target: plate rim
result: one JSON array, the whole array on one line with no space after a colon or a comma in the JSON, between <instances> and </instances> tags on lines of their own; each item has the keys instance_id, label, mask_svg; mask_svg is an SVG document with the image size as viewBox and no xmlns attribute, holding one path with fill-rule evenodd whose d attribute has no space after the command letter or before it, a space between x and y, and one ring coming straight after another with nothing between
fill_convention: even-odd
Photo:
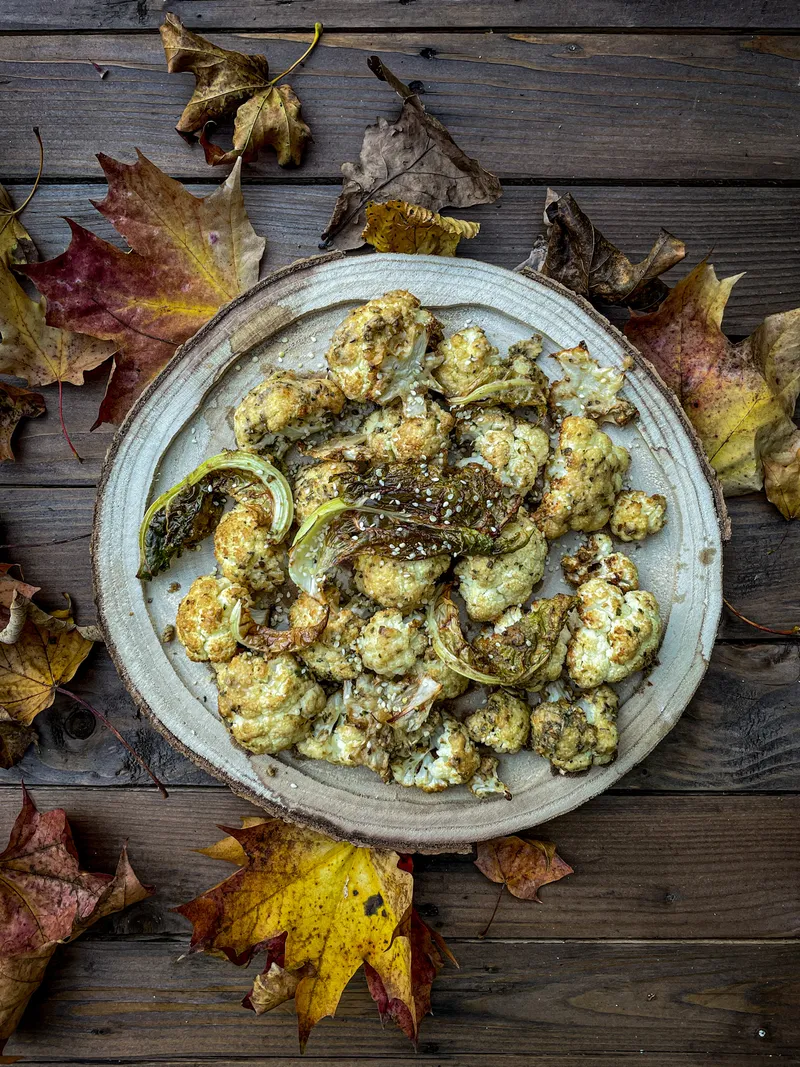
<instances>
[{"instance_id":1,"label":"plate rim","mask_svg":"<svg viewBox=\"0 0 800 1067\"><path fill-rule=\"evenodd\" d=\"M360 845L408 851L412 848L408 839L379 839L373 834L344 831L335 823L315 814L302 816L235 780L200 753L190 748L175 736L149 705L137 687L110 632L106 614L105 598L100 579L99 548L105 492L117 455L131 425L157 389L162 375L184 361L212 330L246 300L297 273L331 263L379 253L365 251L346 254L337 249L295 261L271 272L222 308L191 337L178 347L169 361L141 393L115 432L103 461L94 504L90 551L93 590L99 623L112 663L137 707L171 746L214 778L225 783L234 794L276 817L301 825L309 826L338 840L347 840ZM595 324L641 368L650 383L667 403L692 447L711 493L720 540L724 544L730 537L731 527L720 484L697 435L674 394L664 382L653 365L628 340L623 333L585 299L556 281L526 267L518 271L466 257L452 257L452 264L475 263L508 274L525 277L566 299L593 320ZM472 844L459 839L415 844L412 851L429 854L470 851ZM700 673L669 733L679 721L708 669L708 661L703 657L704 668ZM719 580L720 598L715 625L718 629L721 613L722 553L711 567ZM607 787L564 808L563 815L607 791L614 783L610 781ZM380 252L381 257L406 260L407 255ZM420 260L443 262L444 256L414 256ZM653 750L664 738L665 733L649 751Z\"/></svg>"}]
</instances>

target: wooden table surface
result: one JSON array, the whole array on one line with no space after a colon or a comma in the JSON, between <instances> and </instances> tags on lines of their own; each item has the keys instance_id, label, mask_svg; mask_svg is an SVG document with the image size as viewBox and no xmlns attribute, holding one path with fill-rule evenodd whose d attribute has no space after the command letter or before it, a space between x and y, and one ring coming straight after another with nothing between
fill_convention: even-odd
<instances>
[{"instance_id":1,"label":"wooden table surface","mask_svg":"<svg viewBox=\"0 0 800 1067\"><path fill-rule=\"evenodd\" d=\"M366 69L366 56L378 52L404 80L420 82L426 104L467 152L500 175L506 191L498 204L461 213L484 227L469 254L506 266L520 263L538 231L545 186L572 190L605 233L629 253L644 254L660 225L688 240L691 252L677 278L711 249L719 274L748 271L734 291L725 323L730 335L744 336L768 313L800 305L800 8L795 0L561 0L178 0L167 6L225 47L268 52L274 70L289 64L317 18L328 31L312 60L292 79L316 138L301 170L281 171L271 155L246 170L245 200L254 226L268 238L267 270L313 252L337 194L340 163L356 157L366 123L396 114L396 100ZM650 757L608 794L543 828L577 874L542 891L543 905L503 898L488 938L480 940L497 892L464 855L419 859L416 894L423 916L445 935L462 965L440 975L415 1062L454 1065L610 1065L763 1067L776 1061L798 1063L800 1040L800 880L800 658L797 641L760 633L727 616L708 674L678 726ZM252 809L171 750L137 713L104 651L98 648L80 672L75 690L97 704L154 766L172 794L163 802L115 739L74 703L61 698L36 720L42 743L0 779L0 842L18 809L23 778L41 808L66 807L86 863L109 871L124 837L138 873L159 892L60 951L7 1051L30 1064L298 1064L294 1013L280 1009L259 1019L238 1006L251 973L203 956L184 959L189 925L170 909L225 876L218 863L190 853ZM96 151L131 161L136 147L195 191L206 191L221 178L172 129L192 89L190 76L168 76L157 30L165 5L144 0L4 0L0 11L0 178L19 203L36 171L35 124L46 145L45 179L24 219L45 258L67 244L66 214L108 238L111 229L89 203L104 194ZM49 412L17 434L17 463L0 465L2 559L20 562L49 607L69 590L82 623L94 619L88 548L96 481L111 432L88 433L103 392L101 374L82 389L66 387L66 412L83 465L71 459L59 432L54 389L46 389ZM725 552L725 593L745 614L782 629L800 621L800 523L788 524L758 495L730 500L734 537ZM338 1015L313 1032L305 1063L365 1067L410 1061L411 1049L396 1028L382 1029L360 973L343 996Z\"/></svg>"}]
</instances>

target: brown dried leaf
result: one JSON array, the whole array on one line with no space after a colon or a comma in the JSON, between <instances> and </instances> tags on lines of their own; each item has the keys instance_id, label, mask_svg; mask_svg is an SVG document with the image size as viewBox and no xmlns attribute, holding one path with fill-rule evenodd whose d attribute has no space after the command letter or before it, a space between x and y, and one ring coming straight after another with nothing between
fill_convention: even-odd
<instances>
[{"instance_id":1,"label":"brown dried leaf","mask_svg":"<svg viewBox=\"0 0 800 1067\"><path fill-rule=\"evenodd\" d=\"M517 270L527 267L555 279L577 294L607 305L622 305L643 310L657 306L670 290L658 277L684 258L686 251L684 243L662 229L647 256L640 263L633 263L597 230L570 193L559 197L552 189L548 189L545 205L544 220L547 227L546 236L538 238L528 258Z\"/></svg>"},{"instance_id":2,"label":"brown dried leaf","mask_svg":"<svg viewBox=\"0 0 800 1067\"><path fill-rule=\"evenodd\" d=\"M676 285L659 309L651 314L632 316L624 331L676 394L695 429L727 495L737 495L760 489L766 480L768 497L788 519L800 515L800 484L798 478L800 434L791 417L800 391L800 308L767 317L751 336L735 345L720 330L725 306L739 275L719 281L712 266L704 261Z\"/></svg>"},{"instance_id":3,"label":"brown dried leaf","mask_svg":"<svg viewBox=\"0 0 800 1067\"><path fill-rule=\"evenodd\" d=\"M41 815L23 787L23 805L12 830L8 846L0 856L0 911L4 935L0 946L0 1052L17 1025L31 996L41 982L47 965L59 942L75 939L96 921L152 894L153 888L141 885L130 865L124 848L114 876L82 871L65 812L60 808Z\"/></svg>"},{"instance_id":4,"label":"brown dried leaf","mask_svg":"<svg viewBox=\"0 0 800 1067\"><path fill-rule=\"evenodd\" d=\"M0 708L0 768L9 769L17 764L22 758L30 745L37 740L37 734L33 727L23 725L12 719L4 709Z\"/></svg>"},{"instance_id":5,"label":"brown dried leaf","mask_svg":"<svg viewBox=\"0 0 800 1067\"><path fill-rule=\"evenodd\" d=\"M330 220L321 237L342 250L362 247L367 205L370 201L400 200L437 212L444 207L462 208L495 201L502 194L499 180L457 146L444 126L426 111L419 97L394 75L375 55L368 60L368 66L379 79L387 82L403 100L402 112L393 124L381 118L376 125L367 127L358 162L342 164L343 186Z\"/></svg>"},{"instance_id":6,"label":"brown dried leaf","mask_svg":"<svg viewBox=\"0 0 800 1067\"><path fill-rule=\"evenodd\" d=\"M0 262L9 265L18 265L38 261L38 253L31 237L14 212L14 206L10 196L5 188L0 184Z\"/></svg>"},{"instance_id":7,"label":"brown dried leaf","mask_svg":"<svg viewBox=\"0 0 800 1067\"><path fill-rule=\"evenodd\" d=\"M556 848L554 844L512 835L478 844L475 864L482 873L493 882L504 884L510 893L519 898L541 902L538 893L540 887L574 873L572 868L556 854Z\"/></svg>"},{"instance_id":8,"label":"brown dried leaf","mask_svg":"<svg viewBox=\"0 0 800 1067\"><path fill-rule=\"evenodd\" d=\"M12 436L21 418L34 418L46 412L44 397L40 394L2 382L0 382L0 462L14 459L11 443Z\"/></svg>"}]
</instances>

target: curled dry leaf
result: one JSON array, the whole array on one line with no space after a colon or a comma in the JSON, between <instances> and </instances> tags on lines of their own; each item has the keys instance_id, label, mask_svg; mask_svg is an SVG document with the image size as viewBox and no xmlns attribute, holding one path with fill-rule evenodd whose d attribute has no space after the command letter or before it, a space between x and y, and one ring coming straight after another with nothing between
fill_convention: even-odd
<instances>
[{"instance_id":1,"label":"curled dry leaf","mask_svg":"<svg viewBox=\"0 0 800 1067\"><path fill-rule=\"evenodd\" d=\"M361 236L379 252L454 256L460 240L474 238L480 230L480 224L440 215L418 205L398 200L394 200L384 203L369 203L366 208L367 224Z\"/></svg>"},{"instance_id":2,"label":"curled dry leaf","mask_svg":"<svg viewBox=\"0 0 800 1067\"><path fill-rule=\"evenodd\" d=\"M12 830L7 848L0 856L0 913L3 919L3 937L0 946L0 1052L20 1021L28 1001L42 981L47 965L58 944L76 938L95 922L151 895L155 890L140 883L133 871L124 848L114 875L87 872L81 868L66 814L61 808L40 814L23 786L23 805Z\"/></svg>"},{"instance_id":3,"label":"curled dry leaf","mask_svg":"<svg viewBox=\"0 0 800 1067\"><path fill-rule=\"evenodd\" d=\"M246 163L256 159L261 149L268 145L274 147L280 166L300 163L312 132L302 119L300 101L288 85L276 87L275 83L290 71L270 80L268 60L262 55L250 55L220 48L201 36L187 29L176 15L168 12L160 31L170 73L189 72L196 76L195 90L176 127L177 131L190 141L201 130L199 139L209 165L232 163L239 157ZM207 123L218 121L236 110L232 149L226 152L208 140L205 129ZM308 50L290 69L306 58L321 36L322 26L317 24L312 42Z\"/></svg>"},{"instance_id":4,"label":"curled dry leaf","mask_svg":"<svg viewBox=\"0 0 800 1067\"><path fill-rule=\"evenodd\" d=\"M35 262L38 258L38 253L32 239L20 220L10 196L5 188L0 184L0 262L9 265L17 265Z\"/></svg>"},{"instance_id":5,"label":"curled dry leaf","mask_svg":"<svg viewBox=\"0 0 800 1067\"><path fill-rule=\"evenodd\" d=\"M703 262L675 286L657 312L632 317L624 330L629 339L656 368L668 386L674 390L697 433L727 496L759 490L766 482L767 495L787 519L800 516L800 432L791 418L800 389L800 308L768 317L750 337L733 345L720 330L724 309L738 275L719 281L712 265Z\"/></svg>"},{"instance_id":6,"label":"curled dry leaf","mask_svg":"<svg viewBox=\"0 0 800 1067\"><path fill-rule=\"evenodd\" d=\"M495 201L502 194L499 180L457 146L444 126L427 112L419 97L390 71L375 55L368 60L368 66L379 79L388 83L404 101L401 112L394 124L379 118L377 125L367 126L358 162L342 164L343 186L330 220L322 235L323 239L341 249L357 248L364 244L363 232L366 220L366 208L369 202L402 201L436 212L443 207L462 208Z\"/></svg>"},{"instance_id":7,"label":"curled dry leaf","mask_svg":"<svg viewBox=\"0 0 800 1067\"><path fill-rule=\"evenodd\" d=\"M647 256L640 263L633 263L596 229L570 193L560 196L548 188L543 219L547 228L546 236L538 238L528 258L517 270L527 267L555 279L577 294L608 305L624 305L632 308L647 309L659 305L670 289L658 277L685 257L685 243L662 229Z\"/></svg>"},{"instance_id":8,"label":"curled dry leaf","mask_svg":"<svg viewBox=\"0 0 800 1067\"><path fill-rule=\"evenodd\" d=\"M243 205L238 162L222 186L206 198L197 198L139 153L137 163L128 166L103 155L98 157L109 183L108 197L95 205L125 239L133 251L125 253L70 220L72 240L67 250L55 259L24 268L47 299L48 323L114 343L90 342L103 353L93 366L117 350L114 366L95 426L120 421L143 388L163 368L178 346L197 331L221 307L256 282L265 241L254 233ZM76 287L75 278L84 280Z\"/></svg>"},{"instance_id":9,"label":"curled dry leaf","mask_svg":"<svg viewBox=\"0 0 800 1067\"><path fill-rule=\"evenodd\" d=\"M518 898L539 901L538 892L540 887L574 873L572 868L558 856L554 844L513 835L492 840L478 844L475 864L482 873L493 882L504 884L510 893Z\"/></svg>"},{"instance_id":10,"label":"curled dry leaf","mask_svg":"<svg viewBox=\"0 0 800 1067\"><path fill-rule=\"evenodd\" d=\"M254 821L249 827L229 831L230 837L206 853L242 865L241 869L217 886L177 910L193 923L191 950L223 954L236 964L245 964L269 942L268 971L250 994L253 1008L264 1010L276 1004L298 977L294 992L301 1048L305 1047L310 1031L319 1020L334 1013L345 985L362 963L368 963L379 976L389 1001L399 1000L415 1018L410 942L399 928L412 907L412 875L398 867L398 854L387 850L374 850L334 841L314 831L276 820ZM284 933L283 957L278 943Z\"/></svg>"},{"instance_id":11,"label":"curled dry leaf","mask_svg":"<svg viewBox=\"0 0 800 1067\"><path fill-rule=\"evenodd\" d=\"M14 459L11 443L12 436L21 418L34 418L46 412L44 397L40 394L2 382L0 382L0 462Z\"/></svg>"}]
</instances>

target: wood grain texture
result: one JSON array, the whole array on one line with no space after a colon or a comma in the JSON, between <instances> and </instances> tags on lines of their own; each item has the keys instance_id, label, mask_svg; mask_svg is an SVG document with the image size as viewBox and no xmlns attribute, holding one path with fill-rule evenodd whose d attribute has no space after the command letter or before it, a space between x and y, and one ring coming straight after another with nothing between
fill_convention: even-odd
<instances>
[{"instance_id":1,"label":"wood grain texture","mask_svg":"<svg viewBox=\"0 0 800 1067\"><path fill-rule=\"evenodd\" d=\"M37 439L28 437L27 426L20 435L18 451L23 461L12 468L9 463L0 467L0 553L7 559L21 564L28 578L43 589L40 599L43 605L57 606L61 591L69 591L74 598L80 623L95 621L88 546L91 533L95 491L93 486L65 488L2 485L2 477L10 470L23 476L32 467L26 455ZM800 567L800 523L788 523L762 495L754 494L727 501L732 521L733 539L724 548L724 589L726 598L751 619L779 629L789 628L800 620L800 586L785 579ZM721 632L722 638L772 642L774 638L735 619L726 611L723 616ZM31 432L38 422L50 423L51 433L44 441L59 450L61 440L49 417L30 423ZM91 470L88 460L82 467L69 456L57 469ZM104 436L77 433L72 437L80 447ZM93 465L97 471L101 457L97 457Z\"/></svg>"},{"instance_id":2,"label":"wood grain texture","mask_svg":"<svg viewBox=\"0 0 800 1067\"><path fill-rule=\"evenodd\" d=\"M438 1064L454 1062L493 1063L491 1058L472 1059L476 1047L505 1063L504 1055L535 1048L537 1056L570 1052L573 1064L602 1051L639 1053L639 1063L649 1063L648 1052L705 1053L713 1063L720 1047L730 1054L793 1056L800 1034L796 1004L800 994L794 946L783 944L642 943L615 945L594 942L497 944L476 942L453 944L461 969L445 968L432 992L434 1017L423 1022L418 1062ZM216 958L194 957L177 962L178 946L141 942L126 946L124 967L120 967L119 946L84 940L59 950L59 964L50 968L41 995L7 1048L8 1054L70 1058L118 1057L128 1062L158 1062L167 1048L202 1049L204 1057L226 1057L235 1049L238 1063L255 1056L262 1062L297 1062L296 1016L286 1006L258 1019L239 1004L253 974ZM324 1020L312 1035L308 1050L313 1065L315 1052L341 1057L338 1062L351 1064L353 1049L362 1057L405 1056L408 1064L414 1056L406 1039L393 1025L382 1029L360 972L345 991L335 1020Z\"/></svg>"},{"instance_id":3,"label":"wood grain texture","mask_svg":"<svg viewBox=\"0 0 800 1067\"><path fill-rule=\"evenodd\" d=\"M383 1051L373 1056L349 1055L343 1060L341 1056L316 1055L314 1048L302 1057L279 1051L274 1053L268 1044L254 1055L229 1058L229 1054L210 1057L195 1054L189 1059L158 1058L158 1067L239 1067L243 1064L278 1064L282 1067L384 1067L408 1067L409 1063L431 1064L437 1067L493 1067L498 1063L508 1067L571 1067L652 1067L709 1067L709 1053L648 1052L645 1056L642 1051L580 1054L579 1062L572 1054L537 1054L534 1061L529 1055L503 1054L501 1059L493 1049L475 1049L463 1054L449 1054L436 1040L423 1040L421 1050L410 1060L408 1051L394 1054ZM779 1067L796 1063L791 1056L784 1057L768 1053L732 1052L717 1049L714 1053L714 1067ZM25 1056L25 1067L44 1067L53 1064L86 1064L85 1059L49 1058L44 1054ZM91 1060L91 1067L119 1067L120 1063L136 1065L153 1061L128 1056L124 1059L107 1060L102 1056ZM436 1038L430 1031L436 1022L430 1018L425 1024L427 1038Z\"/></svg>"},{"instance_id":4,"label":"wood grain texture","mask_svg":"<svg viewBox=\"0 0 800 1067\"><path fill-rule=\"evenodd\" d=\"M800 933L800 899L796 890L800 873L800 798L785 796L700 797L604 796L539 828L536 835L556 842L560 853L575 869L576 875L542 889L543 907L504 894L490 931L493 938L675 939L788 938ZM188 928L183 918L168 910L227 877L232 868L191 852L220 838L217 826L237 826L241 815L258 813L250 805L222 789L176 788L165 802L154 789L87 789L40 787L30 790L40 810L65 807L82 857L94 870L112 869L122 840L128 839L131 860L141 879L158 887L158 895L118 915L86 936L123 939L135 936L184 938ZM424 917L448 938L476 937L489 921L500 888L479 873L469 854L417 857L416 900ZM20 803L19 786L0 787L0 841L4 841Z\"/></svg>"},{"instance_id":5,"label":"wood grain texture","mask_svg":"<svg viewBox=\"0 0 800 1067\"><path fill-rule=\"evenodd\" d=\"M502 177L518 180L614 179L618 180L721 179L779 180L793 177L800 154L800 40L793 36L600 34L426 34L328 33L303 71L291 79L315 138L301 172L303 178L337 177L340 163L357 157L365 126L379 115L395 118L397 98L366 69L366 58L377 51L404 81L421 81L426 105L448 128L462 148ZM86 177L88 161L99 148L113 156L127 156L133 144L175 176L209 176L201 151L185 144L173 128L191 92L192 77L167 74L159 36L153 35L17 36L0 37L0 107L5 115L4 166L7 176L32 175L38 162L30 127L39 124L47 150L47 177ZM216 34L218 44L251 52L267 50L274 70L285 69L309 35L260 35ZM249 172L285 181L271 155ZM102 81L92 62L110 69Z\"/></svg>"},{"instance_id":6,"label":"wood grain texture","mask_svg":"<svg viewBox=\"0 0 800 1067\"><path fill-rule=\"evenodd\" d=\"M747 645L717 645L703 683L676 727L646 760L621 780L614 792L764 792L800 790L800 720L797 714L797 683L800 676L800 652L795 644L766 642ZM0 782L24 781L32 785L129 786L149 783L143 771L111 735L71 701L58 695L52 708L40 714L35 724L41 739L38 748L31 748L16 769L0 772ZM166 785L219 785L169 745L137 711L104 650L96 648L71 685L75 692L102 710L151 766Z\"/></svg>"},{"instance_id":7,"label":"wood grain texture","mask_svg":"<svg viewBox=\"0 0 800 1067\"><path fill-rule=\"evenodd\" d=\"M799 29L800 17L793 0L771 0L767 6L757 0L726 0L725 4L688 5L680 0L564 0L556 6L546 0L514 0L513 4L487 0L445 0L432 5L415 0L172 0L170 8L197 31L232 27L254 29L301 29L319 19L332 29L359 29L369 26L406 30L411 23L418 30L440 27L492 30L510 27L601 28L631 28L654 27L676 29L750 28ZM66 0L56 5L44 0L5 0L0 17L0 30L138 30L157 27L163 19L162 4L139 0L110 4L100 0Z\"/></svg>"}]
</instances>

